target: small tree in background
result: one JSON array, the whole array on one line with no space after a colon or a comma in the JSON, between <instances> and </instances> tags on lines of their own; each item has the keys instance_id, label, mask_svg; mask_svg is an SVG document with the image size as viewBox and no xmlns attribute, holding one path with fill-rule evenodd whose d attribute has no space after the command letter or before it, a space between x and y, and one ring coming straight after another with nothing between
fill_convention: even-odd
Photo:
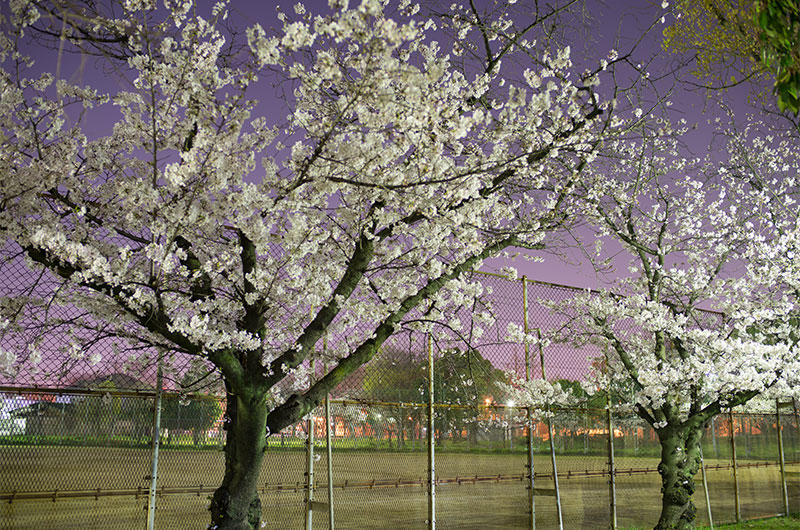
<instances>
[{"instance_id":1,"label":"small tree in background","mask_svg":"<svg viewBox=\"0 0 800 530\"><path fill-rule=\"evenodd\" d=\"M497 383L505 383L508 379L504 371L496 368L474 348L462 350L458 348L451 348L441 351L436 357L434 368L434 397L436 402L464 406L465 408L442 409L437 412L436 425L440 434L439 443L443 442L442 436L449 432L459 437L462 431L466 430L468 439L476 443L481 428L479 424L480 409L486 398L491 399L492 403L506 403L505 392ZM424 394L427 401L427 385Z\"/></svg>"},{"instance_id":2,"label":"small tree in background","mask_svg":"<svg viewBox=\"0 0 800 530\"><path fill-rule=\"evenodd\" d=\"M92 396L85 396L78 399L73 410L78 425L85 425L89 435L94 438L101 444L106 444L115 433L117 423L120 421L123 409L122 404L122 397L110 394L118 389L112 382L102 382L96 389L107 392L102 397Z\"/></svg>"},{"instance_id":3,"label":"small tree in background","mask_svg":"<svg viewBox=\"0 0 800 530\"><path fill-rule=\"evenodd\" d=\"M161 426L169 431L191 431L193 444L198 445L205 439L208 431L222 419L222 406L218 399L210 395L220 384L219 380L206 364L195 358L188 369L179 380L180 392L192 395L165 397L162 402L162 411ZM173 433L169 432L166 441L171 442Z\"/></svg>"},{"instance_id":4,"label":"small tree in background","mask_svg":"<svg viewBox=\"0 0 800 530\"><path fill-rule=\"evenodd\" d=\"M797 347L775 328L777 318L797 309L795 296L787 299L785 285L779 287L752 273L767 255L754 249L770 231L761 223L749 180L727 170L727 162L692 163L681 158L675 144L662 138L620 147L620 159L597 179L594 195L585 204L585 216L593 228L596 245L588 246L601 271L603 259L618 251L630 257L629 276L615 279L611 288L573 298L562 306L572 318L563 337L599 343L608 353L602 370L595 374L598 388L633 394L632 409L656 431L661 445L662 509L657 529L690 528L695 524L694 479L700 464L700 439L707 424L720 411L740 405L765 392L786 389L800 372ZM797 158L781 160L787 173L797 172Z\"/></svg>"},{"instance_id":5,"label":"small tree in background","mask_svg":"<svg viewBox=\"0 0 800 530\"><path fill-rule=\"evenodd\" d=\"M396 426L397 449L404 448L407 437L415 439L418 427L424 423L424 411L417 407L403 407L401 403L422 404L427 375L426 362L423 362L421 353L390 348L385 348L368 364L364 367L364 376L362 382L365 399L398 404L385 408L385 420Z\"/></svg>"}]
</instances>

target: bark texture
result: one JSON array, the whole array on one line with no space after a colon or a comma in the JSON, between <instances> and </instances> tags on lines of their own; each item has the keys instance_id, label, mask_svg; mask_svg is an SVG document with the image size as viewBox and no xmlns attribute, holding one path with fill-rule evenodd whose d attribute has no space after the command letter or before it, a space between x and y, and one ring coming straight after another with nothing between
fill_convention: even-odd
<instances>
[{"instance_id":1,"label":"bark texture","mask_svg":"<svg viewBox=\"0 0 800 530\"><path fill-rule=\"evenodd\" d=\"M222 483L213 495L210 507L212 518L212 530L255 530L260 528L262 511L261 502L257 492L257 482L266 445L265 431L267 412L266 404L263 398L256 395L234 395L229 392L227 396L225 463L225 473Z\"/></svg>"},{"instance_id":2,"label":"bark texture","mask_svg":"<svg viewBox=\"0 0 800 530\"><path fill-rule=\"evenodd\" d=\"M661 448L661 461L657 467L662 479L662 509L656 530L692 529L695 525L696 509L692 499L695 489L694 475L698 472L700 464L699 444L702 433L702 429L683 425L677 428L665 428L658 431Z\"/></svg>"}]
</instances>

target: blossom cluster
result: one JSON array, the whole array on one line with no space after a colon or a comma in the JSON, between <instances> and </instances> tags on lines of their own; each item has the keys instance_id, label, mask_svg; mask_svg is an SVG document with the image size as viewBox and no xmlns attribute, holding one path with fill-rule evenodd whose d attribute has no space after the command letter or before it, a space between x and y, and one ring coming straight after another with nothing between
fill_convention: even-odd
<instances>
[{"instance_id":1,"label":"blossom cluster","mask_svg":"<svg viewBox=\"0 0 800 530\"><path fill-rule=\"evenodd\" d=\"M0 127L1 135L0 232L25 252L32 267L45 266L65 283L51 294L54 302L86 311L85 325L150 347L186 353L210 360L235 384L244 365L269 385L286 378L299 390L312 384L302 364L319 350L323 332L329 337L326 350L331 366L364 345L406 325L429 331L433 321L449 322L456 333L461 325L452 310L473 303L482 290L464 274L510 245L535 246L565 218L560 213L564 197L574 189L577 170L593 159L595 145L625 127L625 120L607 121L612 105L574 79L569 49L537 50L533 41L513 42L503 60L539 55L521 78L505 75L499 60L476 74L437 42L437 23L422 20L409 2L390 16L385 2L366 0L355 6L333 1L331 14L317 16L298 4L292 16L281 13L282 28L268 31L256 24L246 30L246 47L223 29L227 4L217 3L208 19L182 2L122 2L114 16L85 17L87 30L126 37L118 40L130 88L107 94L42 75L26 77L30 60L19 46L28 25L41 23L35 2L15 1L15 18L0 46ZM468 21L468 11L456 6L458 33L486 32L490 42L505 39L513 21L503 14L483 25ZM285 99L288 115L275 116L254 100L270 76L292 89ZM83 131L91 116L114 114L121 117L103 133ZM483 307L473 337L493 321L491 307ZM4 353L4 367L29 357ZM74 351L83 353L81 339L76 335ZM68 44L81 46L77 31ZM103 362L95 356L74 361ZM422 319L413 308L429 312Z\"/></svg>"},{"instance_id":2,"label":"blossom cluster","mask_svg":"<svg viewBox=\"0 0 800 530\"><path fill-rule=\"evenodd\" d=\"M796 245L798 227L796 175L798 171L796 141L780 140L749 130L742 133L729 132L725 161L683 159L674 140L662 137L615 144L621 158L582 183L587 200L577 203L593 229L583 246L599 267L609 264L608 251L629 256L628 276L616 277L609 287L548 305L563 316L567 324L549 340L597 344L605 355L592 376L597 387L630 402L655 428L674 427L695 418L746 402L756 396L794 397L800 378L800 347L797 339L798 295ZM530 340L517 330L508 330L519 342Z\"/></svg>"}]
</instances>

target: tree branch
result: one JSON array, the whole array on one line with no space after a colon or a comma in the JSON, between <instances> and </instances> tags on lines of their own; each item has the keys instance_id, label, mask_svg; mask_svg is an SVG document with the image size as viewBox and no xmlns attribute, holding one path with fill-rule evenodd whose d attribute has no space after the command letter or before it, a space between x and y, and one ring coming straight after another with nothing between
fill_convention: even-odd
<instances>
[{"instance_id":1,"label":"tree branch","mask_svg":"<svg viewBox=\"0 0 800 530\"><path fill-rule=\"evenodd\" d=\"M377 352L379 348L394 332L395 328L409 312L419 305L422 301L436 293L449 281L470 270L478 262L508 247L517 244L516 236L511 236L484 249L480 254L472 256L454 267L450 272L430 281L415 294L407 297L396 311L384 319L376 329L372 337L365 341L302 395L294 394L270 413L267 419L268 432L275 433L301 418L319 404L327 393L337 386L342 380L371 359Z\"/></svg>"}]
</instances>

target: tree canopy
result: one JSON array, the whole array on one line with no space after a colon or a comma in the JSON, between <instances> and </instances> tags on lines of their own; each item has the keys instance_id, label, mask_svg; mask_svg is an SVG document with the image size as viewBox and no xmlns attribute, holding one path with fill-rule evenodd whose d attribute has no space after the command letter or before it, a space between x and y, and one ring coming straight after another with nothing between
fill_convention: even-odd
<instances>
[{"instance_id":1,"label":"tree canopy","mask_svg":"<svg viewBox=\"0 0 800 530\"><path fill-rule=\"evenodd\" d=\"M768 88L771 84L778 108L797 114L800 109L800 10L794 0L679 0L668 8L673 18L663 32L665 49L693 55L692 72L706 87L718 90L724 90L749 81L755 89L755 95L760 99L768 98Z\"/></svg>"},{"instance_id":2,"label":"tree canopy","mask_svg":"<svg viewBox=\"0 0 800 530\"><path fill-rule=\"evenodd\" d=\"M800 6L792 0L760 0L756 9L756 21L762 46L761 57L765 65L773 71L775 76L774 88L780 110L788 110L797 115L800 110Z\"/></svg>"},{"instance_id":3,"label":"tree canopy","mask_svg":"<svg viewBox=\"0 0 800 530\"><path fill-rule=\"evenodd\" d=\"M6 338L31 326L41 331L50 323L71 327L66 353L74 362L103 360L85 352L102 337L120 338L167 363L176 353L205 359L222 374L227 394L226 474L211 503L212 519L219 528L256 528L262 512L255 488L266 436L302 418L336 385L375 355L382 343L401 328L429 329L416 315L423 303L428 323L472 297L476 290L464 274L509 246L537 247L546 232L567 222L565 200L597 155L603 139L627 128L596 90L603 70L574 72L569 48L537 50L534 38L542 22L563 8L557 4L517 20L505 12L458 5L442 20L462 42L477 42L463 62L464 47L442 50L434 20L420 20L415 6L405 3L390 13L382 1L366 0L356 7L332 0L329 14L313 14L299 4L292 15L280 14L281 29L267 31L256 23L240 35L226 27L227 7L223 1L204 14L186 2L139 0L112 4L14 1L0 44L0 142L0 232L6 240L6 253L52 273L29 297L2 300L2 322ZM32 67L25 46L30 35L59 55L64 49L90 53L130 81L124 89L105 94L102 87L78 86ZM39 354L11 338L0 357L7 374ZM309 371L317 344L326 333L334 361L320 378ZM253 97L267 88L266 78L284 90L281 105L260 106ZM74 307L69 320L50 321L48 307ZM96 116L117 116L101 133L87 124Z\"/></svg>"},{"instance_id":4,"label":"tree canopy","mask_svg":"<svg viewBox=\"0 0 800 530\"><path fill-rule=\"evenodd\" d=\"M596 181L592 198L581 203L598 239L582 242L600 265L608 256L607 245L629 258L628 276L618 276L609 287L553 305L570 319L559 340L598 343L605 351L605 362L596 365L596 389L613 394L629 396L628 405L657 432L661 444L662 510L657 528L688 528L694 526L693 479L700 463L699 442L706 424L719 412L745 403L760 395L792 396L800 377L797 335L798 294L794 253L798 228L797 199L796 175L797 171L797 145L786 133L780 140L752 129L741 133L727 129L724 161L685 159L674 141L661 136L619 146L620 158Z\"/></svg>"}]
</instances>

